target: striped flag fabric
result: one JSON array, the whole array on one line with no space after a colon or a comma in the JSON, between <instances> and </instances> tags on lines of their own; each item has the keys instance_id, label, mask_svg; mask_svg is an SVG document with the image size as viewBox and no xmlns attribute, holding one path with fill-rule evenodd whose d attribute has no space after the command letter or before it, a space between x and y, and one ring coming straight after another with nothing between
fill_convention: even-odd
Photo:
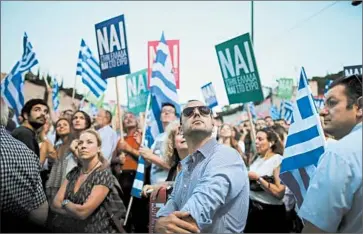
<instances>
[{"instance_id":1,"label":"striped flag fabric","mask_svg":"<svg viewBox=\"0 0 363 234\"><path fill-rule=\"evenodd\" d=\"M57 112L59 107L59 87L57 79L54 76L52 83L52 87L53 85L52 90L53 88L52 97L53 107L55 112Z\"/></svg>"},{"instance_id":2,"label":"striped flag fabric","mask_svg":"<svg viewBox=\"0 0 363 234\"><path fill-rule=\"evenodd\" d=\"M319 116L312 99L312 93L308 84L304 68L302 67L297 94L296 101L293 105L293 117L294 121L290 126L284 152L284 157L281 164L280 177L283 182L293 193L296 199L298 207L300 208L308 188L310 179L315 173L317 164L321 155L324 153L325 143L325 139Z\"/></svg>"},{"instance_id":3,"label":"striped flag fabric","mask_svg":"<svg viewBox=\"0 0 363 234\"><path fill-rule=\"evenodd\" d=\"M78 57L77 70L76 75L82 77L82 81L91 91L97 98L103 94L107 87L107 81L103 79L102 80L100 67L99 63L96 58L92 53L90 49L86 44L82 38L81 42L81 46Z\"/></svg>"},{"instance_id":4,"label":"striped flag fabric","mask_svg":"<svg viewBox=\"0 0 363 234\"><path fill-rule=\"evenodd\" d=\"M280 119L280 113L276 106L271 106L270 111L271 118L274 120Z\"/></svg>"},{"instance_id":5,"label":"striped flag fabric","mask_svg":"<svg viewBox=\"0 0 363 234\"><path fill-rule=\"evenodd\" d=\"M164 131L160 118L162 106L163 103L172 103L175 107L177 116L180 116L180 108L174 76L172 69L172 63L169 49L163 32L156 50L156 58L152 68L152 72L150 82L151 108L146 118L149 124L147 128L145 138L147 141L148 146L151 146L156 136ZM140 198L144 180L144 161L143 157L139 157L138 166L131 194L132 196Z\"/></svg>"},{"instance_id":6,"label":"striped flag fabric","mask_svg":"<svg viewBox=\"0 0 363 234\"><path fill-rule=\"evenodd\" d=\"M294 119L293 121L293 103L290 101L285 101L287 100L283 101L283 106L284 114L283 116L286 122L290 124L293 123Z\"/></svg>"},{"instance_id":7,"label":"striped flag fabric","mask_svg":"<svg viewBox=\"0 0 363 234\"><path fill-rule=\"evenodd\" d=\"M30 70L34 66L38 64L38 61L33 51L33 47L29 41L26 33L24 33L23 42L23 53L22 57L15 65L11 71L4 79L1 84L1 94L4 98L4 99L8 106L15 110L16 117L20 115L22 107L24 106L23 83L24 85L23 73Z\"/></svg>"}]
</instances>

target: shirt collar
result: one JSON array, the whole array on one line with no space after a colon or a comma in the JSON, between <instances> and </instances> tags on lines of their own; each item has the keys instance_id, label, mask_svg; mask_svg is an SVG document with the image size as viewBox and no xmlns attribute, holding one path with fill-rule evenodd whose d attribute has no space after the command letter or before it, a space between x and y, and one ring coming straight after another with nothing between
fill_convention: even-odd
<instances>
[{"instance_id":1,"label":"shirt collar","mask_svg":"<svg viewBox=\"0 0 363 234\"><path fill-rule=\"evenodd\" d=\"M351 133L355 131L363 129L362 128L362 122L361 122L357 124L356 124L354 128L352 129Z\"/></svg>"},{"instance_id":2,"label":"shirt collar","mask_svg":"<svg viewBox=\"0 0 363 234\"><path fill-rule=\"evenodd\" d=\"M217 140L213 137L212 137L203 145L197 150L197 152L199 151L205 158L209 157L214 151L215 146L218 144Z\"/></svg>"}]
</instances>

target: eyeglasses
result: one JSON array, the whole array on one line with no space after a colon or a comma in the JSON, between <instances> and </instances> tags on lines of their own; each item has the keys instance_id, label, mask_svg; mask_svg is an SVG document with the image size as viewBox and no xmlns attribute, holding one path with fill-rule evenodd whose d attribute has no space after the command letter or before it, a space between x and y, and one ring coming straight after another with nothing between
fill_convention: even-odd
<instances>
[{"instance_id":1,"label":"eyeglasses","mask_svg":"<svg viewBox=\"0 0 363 234\"><path fill-rule=\"evenodd\" d=\"M183 110L183 112L182 112L185 117L191 117L194 113L195 109L198 109L199 113L204 116L207 116L211 114L211 109L209 107L205 106L196 106L194 107L188 107Z\"/></svg>"},{"instance_id":2,"label":"eyeglasses","mask_svg":"<svg viewBox=\"0 0 363 234\"><path fill-rule=\"evenodd\" d=\"M173 110L162 110L161 113L166 114L173 114L176 112Z\"/></svg>"}]
</instances>

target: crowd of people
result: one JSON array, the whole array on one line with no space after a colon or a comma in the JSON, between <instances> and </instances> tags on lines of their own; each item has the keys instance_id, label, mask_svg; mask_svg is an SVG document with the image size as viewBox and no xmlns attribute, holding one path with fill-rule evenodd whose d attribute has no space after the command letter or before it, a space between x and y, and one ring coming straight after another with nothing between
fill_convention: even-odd
<instances>
[{"instance_id":1,"label":"crowd of people","mask_svg":"<svg viewBox=\"0 0 363 234\"><path fill-rule=\"evenodd\" d=\"M177 233L200 232L220 233L331 232L362 232L362 76L356 75L337 79L330 85L321 115L321 121L328 144L317 168L316 175L312 178L302 206L298 208L293 193L279 178L289 126L284 119L274 120L268 116L253 123L245 120L236 126L223 122L223 118L215 115L202 101L189 100L178 117L174 105L169 103L162 104L160 120L164 131L155 138L151 148L142 145L143 121L130 111L122 114L122 134L111 126L113 116L108 110L100 109L95 117L76 108L65 110L58 116L54 113L50 94L48 100L32 99L25 104L21 112L21 125L17 127L10 121L12 115L1 97L0 137L1 141L1 232L113 232L148 233L150 221L150 197L156 197L162 188L168 190L168 200L158 211L153 232L173 232ZM137 170L139 156L145 159L144 185L141 198L134 197L127 225L123 224Z\"/></svg>"}]
</instances>

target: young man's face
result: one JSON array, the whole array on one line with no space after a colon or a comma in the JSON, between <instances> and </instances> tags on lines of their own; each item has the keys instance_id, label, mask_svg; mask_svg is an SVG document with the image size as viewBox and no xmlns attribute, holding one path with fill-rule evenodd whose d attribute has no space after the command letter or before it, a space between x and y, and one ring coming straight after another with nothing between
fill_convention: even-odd
<instances>
[{"instance_id":1,"label":"young man's face","mask_svg":"<svg viewBox=\"0 0 363 234\"><path fill-rule=\"evenodd\" d=\"M357 119L362 117L362 112L358 109L358 105L354 104L352 108L347 108L348 104L348 98L345 93L345 85L337 85L328 91L326 96L325 105L323 109L320 114L324 119L324 131L329 134L333 136L337 139L340 139L349 133L356 124L357 123Z\"/></svg>"},{"instance_id":2,"label":"young man's face","mask_svg":"<svg viewBox=\"0 0 363 234\"><path fill-rule=\"evenodd\" d=\"M47 116L49 111L47 106L40 104L36 104L38 105L34 105L31 110L29 115L26 115L26 117L29 123L35 123L39 125L44 125L46 121L46 116Z\"/></svg>"}]
</instances>

